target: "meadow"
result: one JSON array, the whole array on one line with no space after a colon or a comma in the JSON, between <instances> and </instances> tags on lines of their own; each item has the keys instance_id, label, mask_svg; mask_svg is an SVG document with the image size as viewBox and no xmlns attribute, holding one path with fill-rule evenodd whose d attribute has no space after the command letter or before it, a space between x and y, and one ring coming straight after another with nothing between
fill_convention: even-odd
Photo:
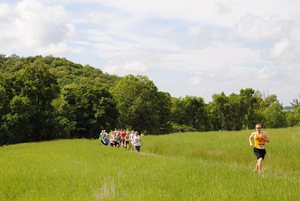
<instances>
[{"instance_id":1,"label":"meadow","mask_svg":"<svg viewBox=\"0 0 300 201\"><path fill-rule=\"evenodd\" d=\"M256 159L249 145L248 138L253 130L226 132L178 133L158 136L142 136L141 154L119 148L101 146L100 140L86 139L62 140L34 143L25 143L0 147L0 200L40 200L152 200L273 200L300 200L300 127L280 129L266 129L271 140L267 147L267 154L263 164L263 171L261 175L253 172L256 163Z\"/></svg>"}]
</instances>

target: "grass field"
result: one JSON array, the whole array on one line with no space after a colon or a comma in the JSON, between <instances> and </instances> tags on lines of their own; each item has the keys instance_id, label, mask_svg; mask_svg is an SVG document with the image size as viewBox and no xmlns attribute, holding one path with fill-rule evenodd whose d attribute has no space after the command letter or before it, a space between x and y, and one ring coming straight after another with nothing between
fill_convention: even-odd
<instances>
[{"instance_id":1,"label":"grass field","mask_svg":"<svg viewBox=\"0 0 300 201\"><path fill-rule=\"evenodd\" d=\"M263 175L253 173L256 161L253 151L249 146L248 138L253 131L191 133L181 133L158 136L143 136L143 141L141 147L141 153L136 153L118 148L100 146L100 141L83 139L20 144L0 147L0 200L52 200L188 200L300 200L300 127L267 130L271 142L267 146L267 154L263 164Z\"/></svg>"}]
</instances>

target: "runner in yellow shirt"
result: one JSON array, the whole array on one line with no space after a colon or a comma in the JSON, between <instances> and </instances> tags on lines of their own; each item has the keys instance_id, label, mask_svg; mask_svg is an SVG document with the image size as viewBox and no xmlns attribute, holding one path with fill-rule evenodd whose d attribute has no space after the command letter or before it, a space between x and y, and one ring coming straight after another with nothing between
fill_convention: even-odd
<instances>
[{"instance_id":1,"label":"runner in yellow shirt","mask_svg":"<svg viewBox=\"0 0 300 201\"><path fill-rule=\"evenodd\" d=\"M268 142L268 144L270 140L265 131L263 132L261 129L261 124L257 124L256 127L257 132L253 132L249 137L250 147L253 147L252 139L254 138L254 143L255 141L254 148L254 152L257 158L256 168L254 169L255 173L257 171L259 171L260 174L262 170L262 162L266 153L266 151L265 147L266 143L264 142Z\"/></svg>"}]
</instances>

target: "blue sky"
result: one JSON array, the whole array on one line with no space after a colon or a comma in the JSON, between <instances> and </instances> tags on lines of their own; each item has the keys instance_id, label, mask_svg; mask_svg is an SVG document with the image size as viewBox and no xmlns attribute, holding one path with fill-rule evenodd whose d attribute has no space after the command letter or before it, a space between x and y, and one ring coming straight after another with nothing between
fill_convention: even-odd
<instances>
[{"instance_id":1,"label":"blue sky","mask_svg":"<svg viewBox=\"0 0 300 201\"><path fill-rule=\"evenodd\" d=\"M285 106L289 105L294 99L299 98L300 90L300 14L299 10L300 4L299 0L256 0L248 1L232 0L222 1L188 0L183 1L155 0L149 1L121 0L0 0L0 53L7 55L16 54L20 56L51 55L59 57L64 57L74 62L84 65L88 64L105 72L122 76L130 74L135 75L139 74L147 76L153 81L160 91L168 92L174 97L196 96L204 98L207 103L212 100L212 95L223 92L227 95L238 93L240 89L251 88L258 90L267 95L276 94L280 102Z\"/></svg>"}]
</instances>

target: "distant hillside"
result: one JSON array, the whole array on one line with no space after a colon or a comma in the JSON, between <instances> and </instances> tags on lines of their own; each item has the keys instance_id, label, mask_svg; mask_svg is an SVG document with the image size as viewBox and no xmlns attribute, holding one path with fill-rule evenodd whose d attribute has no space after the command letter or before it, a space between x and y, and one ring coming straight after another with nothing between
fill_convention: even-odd
<instances>
[{"instance_id":1,"label":"distant hillside","mask_svg":"<svg viewBox=\"0 0 300 201\"><path fill-rule=\"evenodd\" d=\"M45 64L48 68L49 72L56 76L58 81L59 85L63 86L74 82L78 84L81 83L83 84L86 83L101 87L108 88L115 86L121 77L104 73L99 69L96 68L89 65L85 65L77 64L64 58L49 56L44 57L40 56L30 57L21 57L14 55L8 56L1 54L0 57L0 72L3 77L7 77L17 71L21 70L23 65L28 64L33 65L37 65L41 63Z\"/></svg>"},{"instance_id":2,"label":"distant hillside","mask_svg":"<svg viewBox=\"0 0 300 201\"><path fill-rule=\"evenodd\" d=\"M292 106L284 106L283 109L284 111L293 110L296 108Z\"/></svg>"}]
</instances>

